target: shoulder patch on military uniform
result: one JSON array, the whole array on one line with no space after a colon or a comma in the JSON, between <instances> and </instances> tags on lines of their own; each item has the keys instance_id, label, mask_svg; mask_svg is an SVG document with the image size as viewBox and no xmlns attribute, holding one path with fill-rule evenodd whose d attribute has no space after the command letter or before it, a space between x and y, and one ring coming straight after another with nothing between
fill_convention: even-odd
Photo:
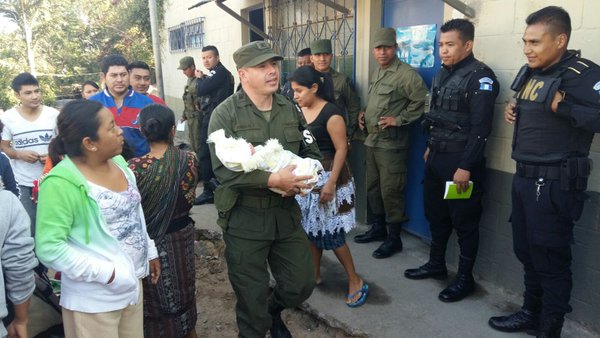
<instances>
[{"instance_id":1,"label":"shoulder patch on military uniform","mask_svg":"<svg viewBox=\"0 0 600 338\"><path fill-rule=\"evenodd\" d=\"M492 91L492 85L494 82L491 78L487 77L482 77L484 78L479 79L480 87L479 89L481 90L488 91Z\"/></svg>"}]
</instances>

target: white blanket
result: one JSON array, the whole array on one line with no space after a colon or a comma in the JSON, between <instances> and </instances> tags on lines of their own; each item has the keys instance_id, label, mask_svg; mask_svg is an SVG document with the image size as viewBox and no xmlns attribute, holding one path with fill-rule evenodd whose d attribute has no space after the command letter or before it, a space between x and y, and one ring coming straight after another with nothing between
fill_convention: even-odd
<instances>
[{"instance_id":1,"label":"white blanket","mask_svg":"<svg viewBox=\"0 0 600 338\"><path fill-rule=\"evenodd\" d=\"M226 168L238 172L249 172L255 170L262 170L270 172L276 172L289 165L297 165L293 172L297 176L309 175L312 177L304 182L310 185L310 188L302 190L303 195L308 193L318 181L319 177L319 172L323 170L321 163L317 160L309 158L302 158L295 154L289 151L284 149L277 139L269 139L265 144L255 147L242 138L226 137L223 128L210 134L206 142L215 144L215 151L216 155ZM279 193L284 193L277 189L271 188L272 191Z\"/></svg>"}]
</instances>

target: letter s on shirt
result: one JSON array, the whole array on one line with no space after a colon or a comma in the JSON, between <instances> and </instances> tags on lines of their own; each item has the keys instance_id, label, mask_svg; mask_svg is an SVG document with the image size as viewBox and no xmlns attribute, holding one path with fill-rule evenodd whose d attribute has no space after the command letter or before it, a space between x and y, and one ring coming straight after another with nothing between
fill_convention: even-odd
<instances>
[{"instance_id":1,"label":"letter s on shirt","mask_svg":"<svg viewBox=\"0 0 600 338\"><path fill-rule=\"evenodd\" d=\"M302 133L304 138L304 141L308 144L312 144L314 141L314 137L308 129L304 129Z\"/></svg>"}]
</instances>

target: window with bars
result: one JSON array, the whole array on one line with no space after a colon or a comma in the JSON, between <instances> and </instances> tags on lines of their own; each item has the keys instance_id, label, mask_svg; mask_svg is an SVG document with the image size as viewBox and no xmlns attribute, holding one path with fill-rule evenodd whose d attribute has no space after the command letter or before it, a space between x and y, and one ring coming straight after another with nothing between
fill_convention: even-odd
<instances>
[{"instance_id":1,"label":"window with bars","mask_svg":"<svg viewBox=\"0 0 600 338\"><path fill-rule=\"evenodd\" d=\"M273 48L284 57L282 64L283 78L296 68L295 60L297 52L304 48L309 47L311 42L318 39L331 39L334 58L331 67L345 74L350 78L354 78L355 19L355 0L331 0L327 1L313 0L265 0L265 17L267 21L267 33L273 38ZM347 13L342 12L327 4L332 4L338 7L349 9Z\"/></svg>"},{"instance_id":2,"label":"window with bars","mask_svg":"<svg viewBox=\"0 0 600 338\"><path fill-rule=\"evenodd\" d=\"M168 29L169 35L169 44L171 52L184 52L193 49L201 49L204 45L204 29L205 17L200 17L183 22L176 26L171 27Z\"/></svg>"}]
</instances>

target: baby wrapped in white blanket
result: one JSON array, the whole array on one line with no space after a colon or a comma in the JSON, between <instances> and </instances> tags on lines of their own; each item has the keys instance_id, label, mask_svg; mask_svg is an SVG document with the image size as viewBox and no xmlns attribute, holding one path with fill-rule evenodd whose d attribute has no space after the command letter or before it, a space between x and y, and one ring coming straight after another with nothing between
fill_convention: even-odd
<instances>
[{"instance_id":1,"label":"baby wrapped in white blanket","mask_svg":"<svg viewBox=\"0 0 600 338\"><path fill-rule=\"evenodd\" d=\"M255 147L242 138L226 137L223 128L212 133L208 136L207 143L215 143L215 151L216 155L225 167L233 171L239 172L243 171L248 172L255 170L262 170L270 172L276 172L289 165L297 165L293 172L297 176L311 175L312 177L304 182L311 187L302 191L302 195L311 191L313 186L318 182L319 172L323 170L321 163L317 160L309 158L302 158L288 150L284 150L282 146L277 139L269 139L264 145L260 145ZM283 192L277 189L271 188L272 191L282 194Z\"/></svg>"}]
</instances>

